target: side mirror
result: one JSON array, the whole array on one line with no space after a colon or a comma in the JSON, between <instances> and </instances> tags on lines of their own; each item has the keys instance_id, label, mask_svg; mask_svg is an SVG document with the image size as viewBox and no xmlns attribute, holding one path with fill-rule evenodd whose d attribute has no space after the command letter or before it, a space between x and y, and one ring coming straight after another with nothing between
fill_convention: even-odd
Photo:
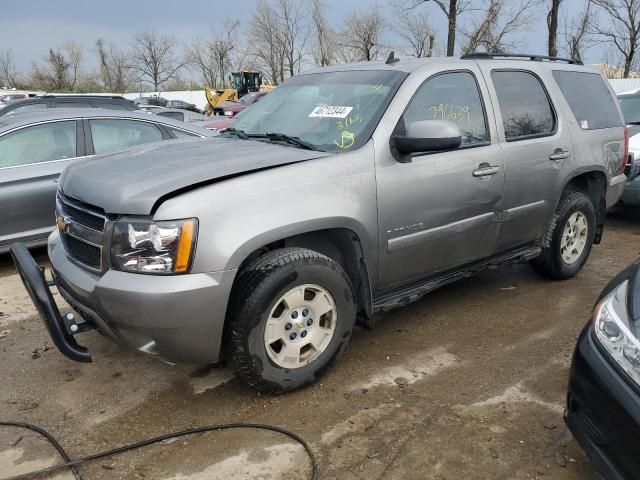
<instances>
[{"instance_id":1,"label":"side mirror","mask_svg":"<svg viewBox=\"0 0 640 480\"><path fill-rule=\"evenodd\" d=\"M392 136L392 142L399 154L408 155L415 153L443 151L450 150L454 150L460 147L462 139L460 130L456 124L452 122L444 120L422 120L409 123L406 128L407 132L405 136L396 135Z\"/></svg>"}]
</instances>

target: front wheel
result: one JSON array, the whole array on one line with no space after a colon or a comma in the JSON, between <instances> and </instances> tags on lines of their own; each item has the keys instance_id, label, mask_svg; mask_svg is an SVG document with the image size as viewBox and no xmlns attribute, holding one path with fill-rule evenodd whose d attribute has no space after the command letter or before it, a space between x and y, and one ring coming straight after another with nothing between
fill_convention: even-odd
<instances>
[{"instance_id":1,"label":"front wheel","mask_svg":"<svg viewBox=\"0 0 640 480\"><path fill-rule=\"evenodd\" d=\"M280 393L298 388L313 382L329 367L346 346L355 322L356 310L351 282L341 266L329 258L316 252L300 248L286 248L267 253L241 271L232 295L225 334L225 348L228 358L244 381L258 390L273 393Z\"/></svg>"},{"instance_id":2,"label":"front wheel","mask_svg":"<svg viewBox=\"0 0 640 480\"><path fill-rule=\"evenodd\" d=\"M544 238L541 255L530 262L536 271L544 276L555 279L564 279L572 277L578 273L588 258L594 241L596 230L596 216L595 209L591 200L586 194L576 191L568 191L563 193L547 233Z\"/></svg>"}]
</instances>

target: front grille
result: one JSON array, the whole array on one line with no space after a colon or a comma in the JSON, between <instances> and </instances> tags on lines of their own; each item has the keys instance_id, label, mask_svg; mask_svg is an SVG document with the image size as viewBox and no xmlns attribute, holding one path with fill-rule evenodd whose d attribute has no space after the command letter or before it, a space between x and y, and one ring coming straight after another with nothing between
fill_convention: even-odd
<instances>
[{"instance_id":1,"label":"front grille","mask_svg":"<svg viewBox=\"0 0 640 480\"><path fill-rule=\"evenodd\" d=\"M90 211L83 208L79 208L63 198L59 197L59 204L61 209L61 213L69 217L78 223L94 230L102 232L105 226L106 218L99 214L90 212Z\"/></svg>"},{"instance_id":2,"label":"front grille","mask_svg":"<svg viewBox=\"0 0 640 480\"><path fill-rule=\"evenodd\" d=\"M65 234L62 235L68 256L92 268L97 269L101 269L101 248L89 244L72 236Z\"/></svg>"}]
</instances>

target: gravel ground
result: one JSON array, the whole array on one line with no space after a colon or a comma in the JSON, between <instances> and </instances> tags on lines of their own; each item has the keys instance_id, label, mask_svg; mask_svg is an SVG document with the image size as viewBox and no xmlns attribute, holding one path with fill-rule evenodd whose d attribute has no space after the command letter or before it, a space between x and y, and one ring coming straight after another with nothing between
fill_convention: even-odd
<instances>
[{"instance_id":1,"label":"gravel ground","mask_svg":"<svg viewBox=\"0 0 640 480\"><path fill-rule=\"evenodd\" d=\"M625 209L610 215L603 243L595 247L585 269L574 279L556 283L537 277L525 263L503 266L444 288L407 307L381 316L373 331L357 330L345 355L321 382L304 390L276 397L260 395L245 386L225 367L170 366L109 343L93 331L79 339L92 350L95 362L87 365L68 361L53 348L7 256L0 258L0 420L28 421L42 426L58 437L73 458L190 426L229 422L258 422L282 426L304 436L317 454L322 479L511 479L528 478L597 479L593 467L565 427L562 418L569 366L577 335L585 323L596 298L608 280L640 255L640 210ZM84 479L308 479L309 463L301 447L274 433L241 430L208 433L155 446L82 467ZM0 478L51 465L59 461L54 450L29 432L0 428ZM44 251L36 251L40 263L47 264ZM53 478L61 480L72 477L65 472Z\"/></svg>"}]
</instances>

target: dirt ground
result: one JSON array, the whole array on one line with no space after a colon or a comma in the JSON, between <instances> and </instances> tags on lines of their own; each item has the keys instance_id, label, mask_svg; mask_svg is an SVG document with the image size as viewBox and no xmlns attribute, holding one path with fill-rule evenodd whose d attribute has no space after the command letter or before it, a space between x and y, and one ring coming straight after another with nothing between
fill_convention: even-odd
<instances>
[{"instance_id":1,"label":"dirt ground","mask_svg":"<svg viewBox=\"0 0 640 480\"><path fill-rule=\"evenodd\" d=\"M346 353L321 382L304 390L276 397L261 395L246 387L225 367L170 366L111 344L93 331L79 338L94 353L94 364L77 364L66 359L54 349L7 256L0 259L0 420L28 421L43 426L58 438L73 458L186 427L225 422L267 423L285 427L305 438L317 454L321 479L597 479L594 469L564 425L562 417L570 360L577 336L589 316L596 297L612 276L640 255L640 210L626 209L610 215L603 243L595 247L585 268L576 278L563 282L546 281L535 275L526 264L505 265L432 293L417 303L381 316L373 331L357 329ZM209 433L180 439L84 466L81 471L85 479L309 479L309 462L301 447L274 433L244 430ZM59 461L52 447L28 432L8 428L0 429L0 478L51 465ZM73 478L66 472L53 477L59 480ZM45 265L47 255L39 250L38 259Z\"/></svg>"}]
</instances>

